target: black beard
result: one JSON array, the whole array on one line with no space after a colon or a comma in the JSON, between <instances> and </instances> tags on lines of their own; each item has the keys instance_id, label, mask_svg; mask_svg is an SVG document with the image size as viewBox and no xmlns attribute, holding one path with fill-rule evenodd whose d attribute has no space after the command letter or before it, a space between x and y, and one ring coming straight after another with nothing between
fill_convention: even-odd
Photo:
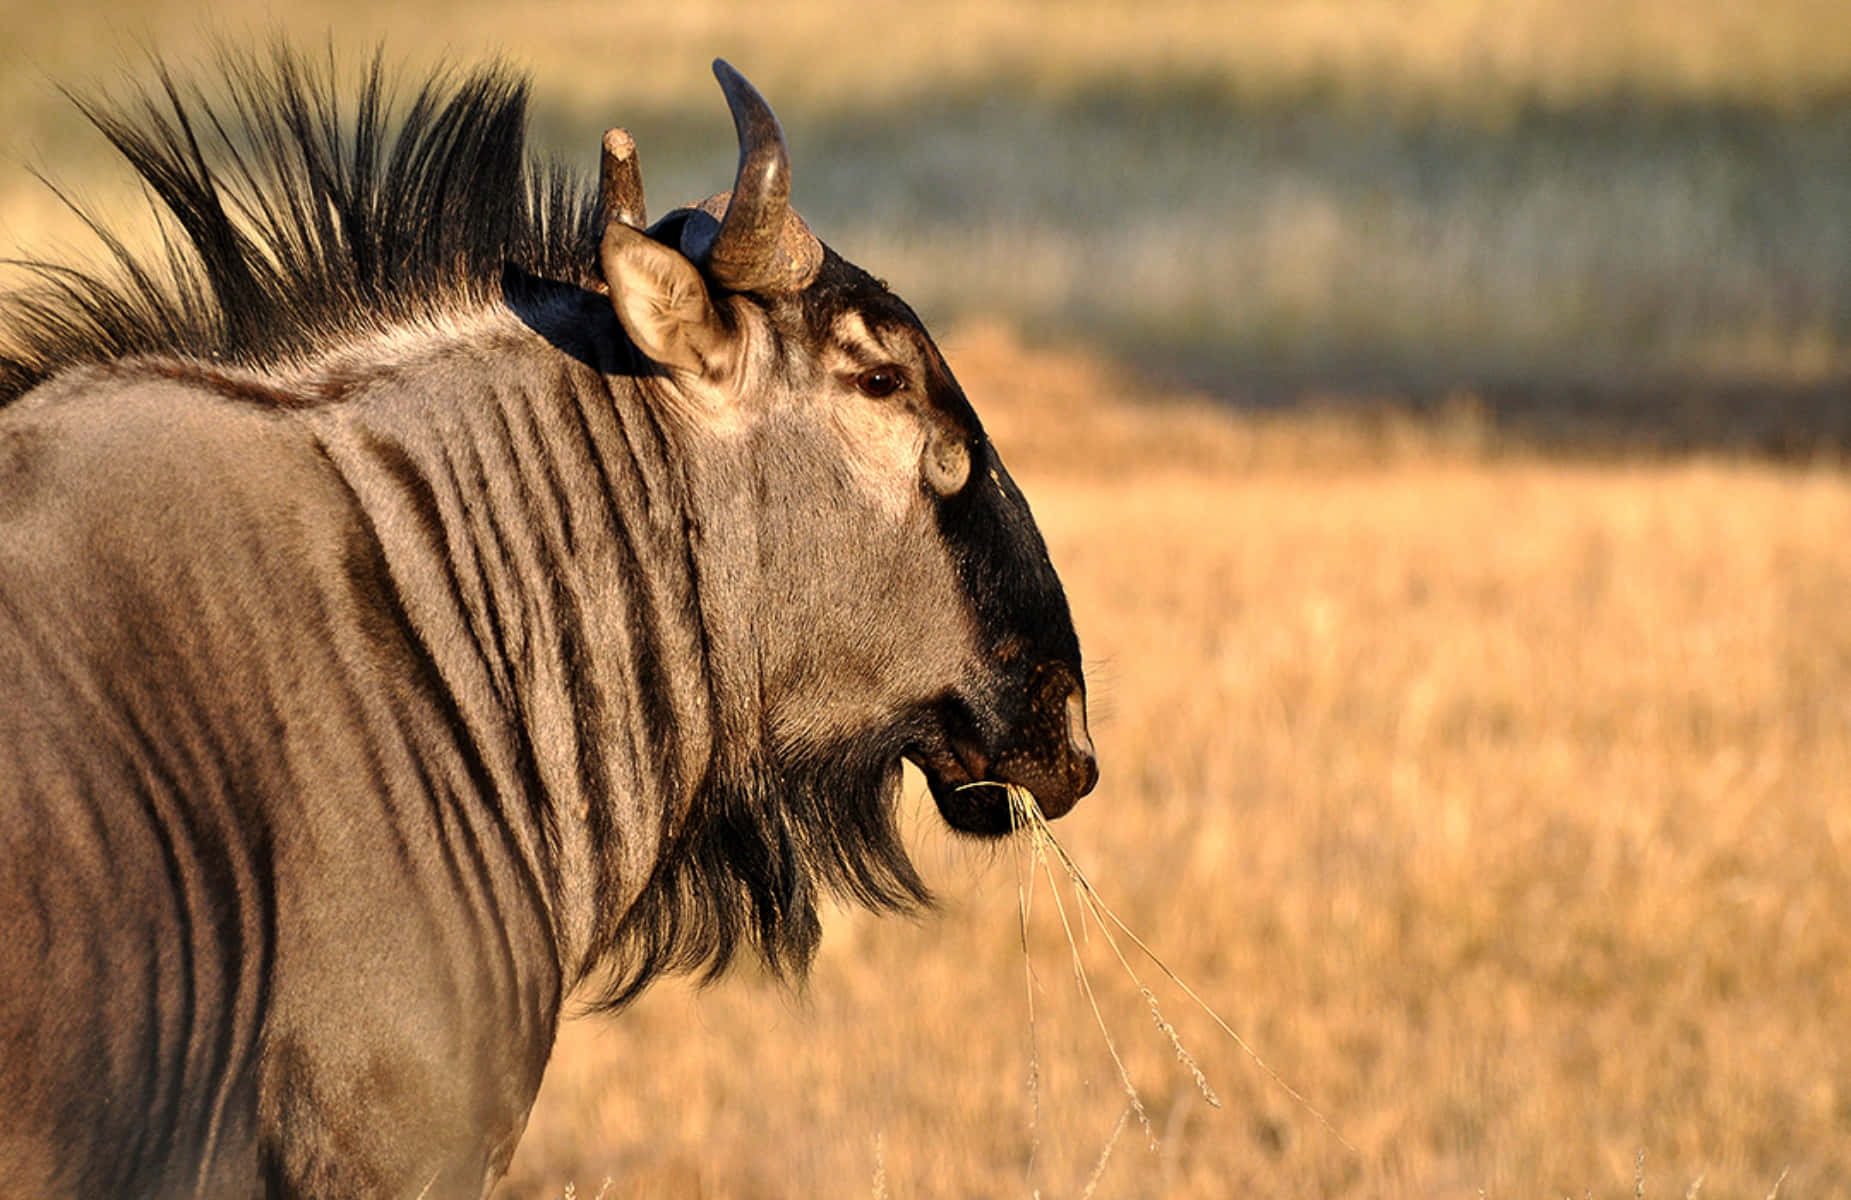
<instances>
[{"instance_id":1,"label":"black beard","mask_svg":"<svg viewBox=\"0 0 1851 1200\"><path fill-rule=\"evenodd\" d=\"M705 790L681 835L665 851L643 893L622 920L601 957L609 981L590 1006L604 1011L624 1006L663 973L699 972L705 981L719 977L748 946L777 977L797 982L806 976L820 942L819 902L827 895L853 901L878 911L917 911L933 900L906 851L896 820L902 775L899 747L881 738L776 770L739 771Z\"/></svg>"}]
</instances>

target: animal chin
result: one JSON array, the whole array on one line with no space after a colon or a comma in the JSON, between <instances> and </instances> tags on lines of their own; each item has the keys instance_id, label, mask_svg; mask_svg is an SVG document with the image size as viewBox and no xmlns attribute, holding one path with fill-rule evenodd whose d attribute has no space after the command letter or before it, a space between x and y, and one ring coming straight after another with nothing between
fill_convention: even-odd
<instances>
[{"instance_id":1,"label":"animal chin","mask_svg":"<svg viewBox=\"0 0 1851 1200\"><path fill-rule=\"evenodd\" d=\"M1007 834L1011 829L1007 794L1002 786L972 786L996 781L990 775L991 762L964 707L952 700L932 715L929 731L905 750L904 757L920 769L942 816L955 830L992 837Z\"/></svg>"},{"instance_id":2,"label":"animal chin","mask_svg":"<svg viewBox=\"0 0 1851 1200\"><path fill-rule=\"evenodd\" d=\"M948 759L935 755L929 757L921 755L912 759L925 776L929 789L942 816L950 826L961 832L988 837L1000 837L1013 830L1006 791L999 781L972 775L954 756Z\"/></svg>"}]
</instances>

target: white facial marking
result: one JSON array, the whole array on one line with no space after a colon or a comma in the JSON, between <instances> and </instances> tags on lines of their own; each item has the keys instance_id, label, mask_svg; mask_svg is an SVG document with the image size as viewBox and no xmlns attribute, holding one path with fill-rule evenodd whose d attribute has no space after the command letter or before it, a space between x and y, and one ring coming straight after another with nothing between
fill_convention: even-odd
<instances>
[{"instance_id":1,"label":"white facial marking","mask_svg":"<svg viewBox=\"0 0 1851 1200\"><path fill-rule=\"evenodd\" d=\"M847 397L831 394L827 414L840 435L846 463L863 490L883 511L896 516L920 501L919 482L920 464L929 433L915 407L897 399L889 403L853 393ZM828 374L837 378L852 377L871 365L895 360L898 356L869 330L859 313L848 312L837 318L822 364Z\"/></svg>"}]
</instances>

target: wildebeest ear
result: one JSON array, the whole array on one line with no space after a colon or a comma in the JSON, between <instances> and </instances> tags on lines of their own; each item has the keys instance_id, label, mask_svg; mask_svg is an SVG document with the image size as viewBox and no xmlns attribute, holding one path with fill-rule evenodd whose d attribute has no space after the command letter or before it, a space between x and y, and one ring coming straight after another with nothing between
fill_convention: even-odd
<instances>
[{"instance_id":1,"label":"wildebeest ear","mask_svg":"<svg viewBox=\"0 0 1851 1200\"><path fill-rule=\"evenodd\" d=\"M710 300L705 282L696 266L676 250L657 241L620 220L610 220L606 226L600 252L604 275L617 317L633 343L646 357L667 368L711 378L724 374L730 365L734 338Z\"/></svg>"},{"instance_id":2,"label":"wildebeest ear","mask_svg":"<svg viewBox=\"0 0 1851 1200\"><path fill-rule=\"evenodd\" d=\"M963 439L942 429L933 429L928 437L921 461L923 476L930 487L940 496L948 497L962 490L969 478L971 466L970 449Z\"/></svg>"}]
</instances>

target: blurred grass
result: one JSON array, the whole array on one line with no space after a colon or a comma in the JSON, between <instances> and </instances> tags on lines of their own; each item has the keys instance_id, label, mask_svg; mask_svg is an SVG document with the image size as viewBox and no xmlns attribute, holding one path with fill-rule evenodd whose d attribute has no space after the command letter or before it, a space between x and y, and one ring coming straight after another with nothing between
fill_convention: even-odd
<instances>
[{"instance_id":1,"label":"blurred grass","mask_svg":"<svg viewBox=\"0 0 1851 1200\"><path fill-rule=\"evenodd\" d=\"M359 50L380 38L411 63L498 53L534 67L541 141L589 167L599 130L621 121L638 135L653 212L717 190L731 174L730 130L704 62L727 54L773 97L794 141L797 201L828 241L889 278L931 318L999 316L1043 339L1084 338L1146 368L1247 402L1284 403L1305 392L1387 394L1420 404L1473 390L1499 420L1547 438L1816 448L1845 442L1839 397L1851 379L1851 7L1810 3L1491 3L1471 0L1232 3L823 4L525 5L518 20L497 4L376 8L345 1L197 8L162 0L126 14L83 3L51 10L12 5L13 41L0 51L0 97L12 115L0 152L50 164L116 209L134 206L46 77L107 81L136 70L137 43L197 57L215 30L260 37L273 28ZM21 170L0 181L0 243L75 240L75 226Z\"/></svg>"},{"instance_id":2,"label":"blurred grass","mask_svg":"<svg viewBox=\"0 0 1851 1200\"><path fill-rule=\"evenodd\" d=\"M1851 104L1832 103L1798 116L1732 106L1661 106L1626 95L1522 112L1499 122L1326 108L1307 100L1255 103L1206 78L1104 86L1049 107L997 89L981 99L872 115L821 132L817 219L871 261L893 264L935 309L985 307L1043 331L1079 331L1146 365L1185 366L1199 381L1405 381L1430 388L1470 381L1652 379L1675 371L1806 379L1840 371L1851 320ZM905 158L883 162L885 131L904 140ZM1032 169L1009 168L1020 147L1033 147ZM872 161L872 187L851 186Z\"/></svg>"},{"instance_id":3,"label":"blurred grass","mask_svg":"<svg viewBox=\"0 0 1851 1200\"><path fill-rule=\"evenodd\" d=\"M818 0L691 0L674 6L625 0L594 4L541 0L513 13L492 0L419 0L389 7L352 0L195 3L154 0L123 7L84 0L52 7L9 0L0 10L11 35L1 52L12 76L23 66L111 70L124 47L151 41L179 53L197 50L216 30L245 34L275 29L355 46L388 37L419 54L507 52L549 72L549 88L570 102L655 101L675 108L711 102L709 83L686 72L685 62L728 53L792 111L848 108L1007 77L1053 95L1110 75L1221 74L1254 99L1296 98L1314 90L1362 106L1495 113L1629 92L1669 101L1725 101L1786 110L1842 94L1850 74L1851 11L1816 0L1609 0L1169 0L1150 4L1120 0L952 0L927 7L895 0L839 4Z\"/></svg>"}]
</instances>

